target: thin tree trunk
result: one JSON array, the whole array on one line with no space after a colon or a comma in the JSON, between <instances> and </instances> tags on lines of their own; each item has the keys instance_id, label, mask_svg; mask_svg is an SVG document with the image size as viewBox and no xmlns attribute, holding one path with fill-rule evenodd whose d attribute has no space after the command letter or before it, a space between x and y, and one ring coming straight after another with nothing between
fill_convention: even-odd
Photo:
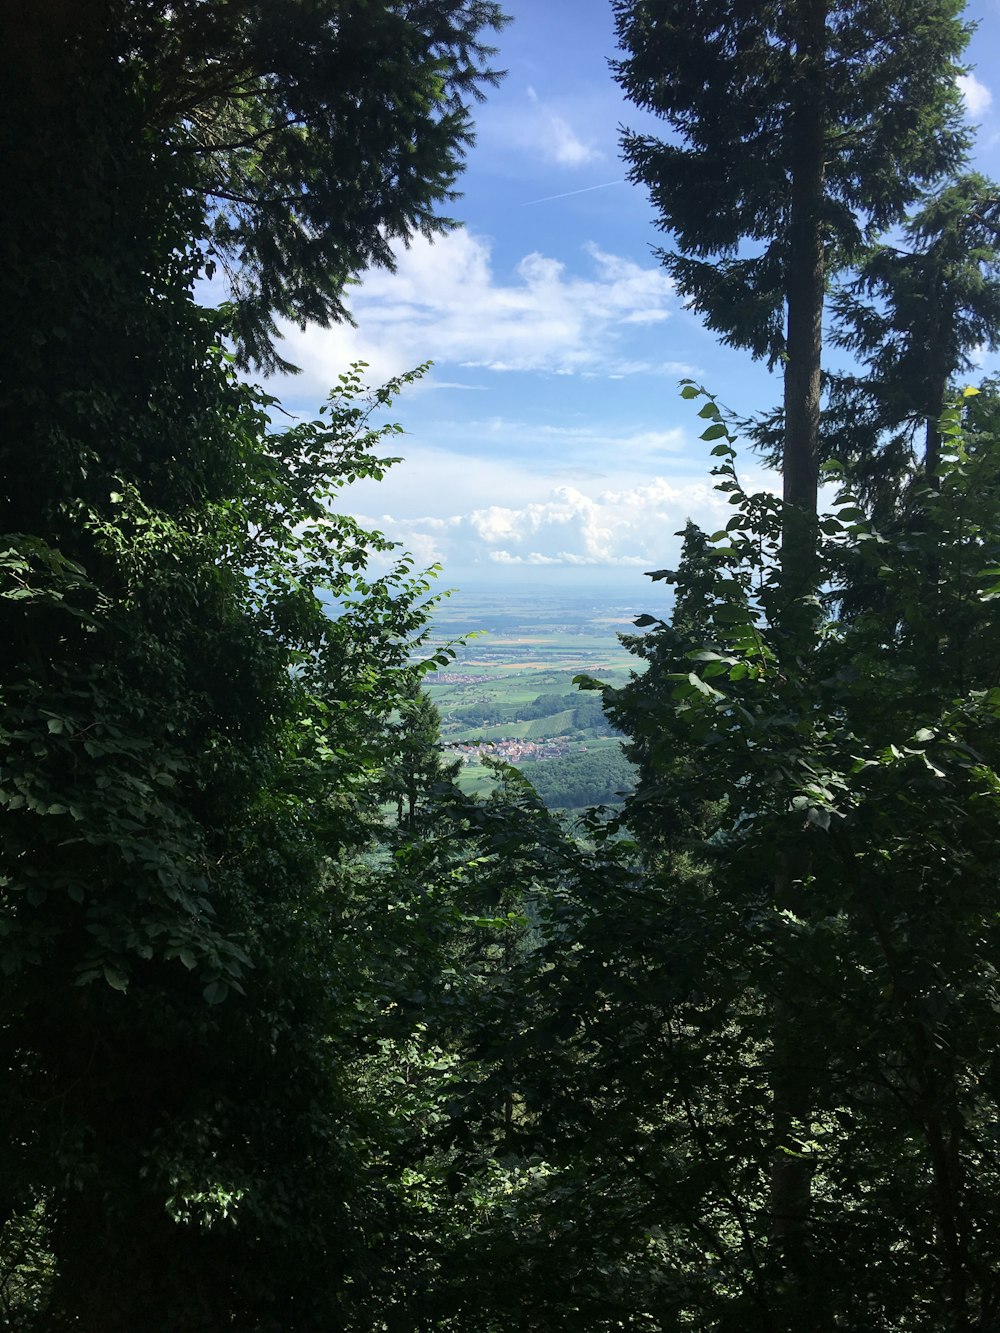
<instances>
[{"instance_id":1,"label":"thin tree trunk","mask_svg":"<svg viewBox=\"0 0 1000 1333\"><path fill-rule=\"evenodd\" d=\"M818 476L822 326L825 289L825 258L822 223L825 183L825 118L823 95L827 0L803 0L798 13L795 54L800 71L791 124L791 194L786 275L787 325L784 402L783 497L786 506L782 539L782 586L785 628L794 635L812 621L801 609L801 600L814 593L818 582L816 528Z\"/></svg>"},{"instance_id":2,"label":"thin tree trunk","mask_svg":"<svg viewBox=\"0 0 1000 1333\"><path fill-rule=\"evenodd\" d=\"M932 308L932 324L929 337L924 468L925 478L932 487L937 487L939 480L940 452L941 440L939 423L944 407L953 366L945 342L945 330L954 326L954 310L943 308L948 297L940 280L933 287Z\"/></svg>"},{"instance_id":3,"label":"thin tree trunk","mask_svg":"<svg viewBox=\"0 0 1000 1333\"><path fill-rule=\"evenodd\" d=\"M926 421L924 453L924 471L926 480L931 486L936 488L939 482L940 448L941 439L939 427L939 420L940 412L936 415L928 414ZM943 402L945 386L941 385L941 398Z\"/></svg>"},{"instance_id":4,"label":"thin tree trunk","mask_svg":"<svg viewBox=\"0 0 1000 1333\"><path fill-rule=\"evenodd\" d=\"M817 506L822 326L825 285L825 256L822 225L825 179L824 68L827 0L800 0L794 34L797 78L790 129L791 192L786 279L787 305L787 339L784 381L783 520L781 560L781 592L777 626L790 658L810 650L815 622L815 604L810 600L818 586ZM776 1313L781 1328L801 1327L810 1293L808 1245L812 1163L801 1153L800 1135L808 1129L812 1098L791 998L795 981L786 971L781 977L773 1014L773 1128L775 1153L771 1173L771 1242L783 1274L781 1307ZM775 884L776 906L804 917L803 885L808 848L798 844L787 848ZM818 1329L828 1326L821 1309L809 1310L810 1327Z\"/></svg>"}]
</instances>

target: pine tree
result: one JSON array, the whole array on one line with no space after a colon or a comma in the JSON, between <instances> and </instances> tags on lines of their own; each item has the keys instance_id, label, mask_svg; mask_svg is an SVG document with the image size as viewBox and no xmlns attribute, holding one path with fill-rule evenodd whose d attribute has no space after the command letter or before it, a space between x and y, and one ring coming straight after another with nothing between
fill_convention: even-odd
<instances>
[{"instance_id":1,"label":"pine tree","mask_svg":"<svg viewBox=\"0 0 1000 1333\"><path fill-rule=\"evenodd\" d=\"M399 716L393 725L388 758L382 780L383 798L395 802L397 827L409 834L415 833L426 811L421 808L426 802L433 812L432 796L436 787L453 781L461 765L461 760L445 761L442 756L439 712L427 692L414 678L405 685L399 708Z\"/></svg>"},{"instance_id":2,"label":"pine tree","mask_svg":"<svg viewBox=\"0 0 1000 1333\"><path fill-rule=\"evenodd\" d=\"M960 19L962 0L860 0L835 6L824 0L770 0L767 4L736 5L713 0L692 4L666 0L614 0L621 58L614 63L616 76L632 102L664 119L676 137L669 141L630 131L622 139L631 179L648 186L661 229L671 234L676 248L660 254L682 292L726 342L784 366L783 459L786 537L784 551L786 601L813 593L816 571L814 531L819 451L820 378L824 293L828 276L899 216L924 185L957 165L965 145L955 75L969 29Z\"/></svg>"},{"instance_id":3,"label":"pine tree","mask_svg":"<svg viewBox=\"0 0 1000 1333\"><path fill-rule=\"evenodd\" d=\"M713 651L712 626L717 613L744 614L748 590L740 584L720 585L719 575L726 562L699 527L688 519L684 529L680 563L676 570L653 571L649 577L675 586L676 596L669 622L646 614L635 621L639 633L621 636L623 644L646 666L621 689L604 688L602 694L606 714L628 738L623 750L639 771L623 820L638 839L648 863L653 866L665 855L677 859L714 827L717 812L698 746L692 746L682 730L664 723L670 716L669 702L678 674L689 671L688 654Z\"/></svg>"},{"instance_id":4,"label":"pine tree","mask_svg":"<svg viewBox=\"0 0 1000 1333\"><path fill-rule=\"evenodd\" d=\"M956 60L968 36L959 0L924 0L904 8L892 0L860 0L835 7L826 0L776 0L764 5L733 6L710 0L692 7L667 0L618 0L614 7L623 58L615 63L616 76L633 102L665 119L677 138L669 142L626 131L622 141L631 179L649 186L661 229L673 234L677 251L661 256L682 291L726 341L783 364L782 505L777 575L762 573L761 603L779 634L784 668L794 679L814 649L821 575L817 518L823 310L827 278L902 213L923 185L956 166L966 143L960 124ZM788 1280L788 1310L804 1317L809 1281L810 1168L795 1146L809 1115L811 1078L800 1057L802 1035L792 970L786 972L771 1003L774 1152L771 1168L772 1245ZM810 843L789 823L771 849L772 893L783 910L796 917L809 917ZM708 437L721 439L726 430L710 404Z\"/></svg>"},{"instance_id":5,"label":"pine tree","mask_svg":"<svg viewBox=\"0 0 1000 1333\"><path fill-rule=\"evenodd\" d=\"M937 425L956 377L973 369L972 353L979 347L994 348L1000 327L1000 189L980 175L968 175L939 190L905 223L901 245L880 244L866 254L854 278L834 294L834 343L854 353L864 373L840 375L832 380L831 404L823 427L823 452L847 464L855 481L864 480L880 512L886 512L914 466L899 467L903 460L914 455L912 440L917 431L923 433L921 471L933 484L941 441Z\"/></svg>"},{"instance_id":6,"label":"pine tree","mask_svg":"<svg viewBox=\"0 0 1000 1333\"><path fill-rule=\"evenodd\" d=\"M179 157L196 164L199 190L209 202L203 245L211 267L220 267L229 285L234 332L241 364L289 368L276 351L277 319L325 324L350 318L344 294L348 283L367 267L394 268L393 242L446 232L457 223L441 211L456 199L455 181L474 136L469 106L500 78L489 62L495 52L483 36L507 23L496 0L379 0L375 4L341 0L279 6L264 0L233 6L215 1L197 5L123 6L128 42L141 52L149 86L148 117Z\"/></svg>"},{"instance_id":7,"label":"pine tree","mask_svg":"<svg viewBox=\"0 0 1000 1333\"><path fill-rule=\"evenodd\" d=\"M448 231L456 222L440 211L456 199L455 181L473 137L470 108L498 78L486 35L508 22L495 0L378 0L377 4L342 0L279 4L266 0L173 4L135 0L96 0L84 7L50 0L38 5L8 7L2 35L10 64L7 92L26 110L58 100L59 62L72 59L91 87L98 87L110 61L119 61L141 85L143 130L184 176L187 189L209 205L194 225L208 271L224 278L230 301L230 328L242 365L291 369L275 350L279 321L328 323L349 318L344 288L360 272L371 266L393 267L393 242ZM28 130L10 164L38 162L37 137Z\"/></svg>"}]
</instances>

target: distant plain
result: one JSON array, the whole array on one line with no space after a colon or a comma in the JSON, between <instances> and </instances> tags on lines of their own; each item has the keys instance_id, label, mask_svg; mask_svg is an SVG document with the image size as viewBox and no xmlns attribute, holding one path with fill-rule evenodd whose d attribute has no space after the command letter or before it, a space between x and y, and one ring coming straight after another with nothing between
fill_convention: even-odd
<instances>
[{"instance_id":1,"label":"distant plain","mask_svg":"<svg viewBox=\"0 0 1000 1333\"><path fill-rule=\"evenodd\" d=\"M577 810L593 804L617 805L631 783L631 767L622 755L621 740L602 713L600 692L578 689L573 677L584 674L618 688L643 664L622 645L617 635L634 632L635 611L625 596L598 590L591 594L493 592L467 593L442 603L434 615L434 649L463 638L452 664L426 676L425 685L441 716L441 733L446 752L464 759L458 780L465 791L485 796L494 784L493 771L481 761L489 757L512 763L528 777L551 808Z\"/></svg>"}]
</instances>

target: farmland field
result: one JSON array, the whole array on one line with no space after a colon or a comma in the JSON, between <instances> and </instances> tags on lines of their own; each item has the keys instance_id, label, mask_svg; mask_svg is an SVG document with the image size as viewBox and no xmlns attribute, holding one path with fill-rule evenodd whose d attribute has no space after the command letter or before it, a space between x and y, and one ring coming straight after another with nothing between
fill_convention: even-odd
<instances>
[{"instance_id":1,"label":"farmland field","mask_svg":"<svg viewBox=\"0 0 1000 1333\"><path fill-rule=\"evenodd\" d=\"M572 678L583 673L613 685L623 685L640 662L617 641L620 632L633 632L634 612L625 599L604 595L507 595L492 593L475 597L467 595L444 604L435 615L435 647L469 635L452 664L426 677L425 684L441 715L442 738L449 753L463 759L459 781L464 790L485 796L493 783L492 771L481 761L491 757L516 765L533 784L551 808L578 809L594 804L616 804L631 785L632 771L622 753L620 739L601 711L599 693L579 690Z\"/></svg>"}]
</instances>

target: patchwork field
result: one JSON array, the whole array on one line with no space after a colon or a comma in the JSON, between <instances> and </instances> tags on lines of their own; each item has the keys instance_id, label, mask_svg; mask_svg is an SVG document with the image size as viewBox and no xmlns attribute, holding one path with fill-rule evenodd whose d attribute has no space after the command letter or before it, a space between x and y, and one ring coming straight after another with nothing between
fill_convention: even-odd
<instances>
[{"instance_id":1,"label":"patchwork field","mask_svg":"<svg viewBox=\"0 0 1000 1333\"><path fill-rule=\"evenodd\" d=\"M574 675L587 674L613 685L622 685L641 663L619 643L618 632L635 632L628 606L595 597L506 597L494 595L477 602L469 598L445 605L435 619L437 643L452 642L471 632L476 635L457 651L454 664L428 676L424 682L440 713L444 744L464 761L459 780L464 790L485 796L495 779L483 758L496 758L516 765L533 783L549 807L574 810L594 804L617 804L632 782L632 770L622 752L620 740L602 713L599 693L580 690L573 682Z\"/></svg>"}]
</instances>

